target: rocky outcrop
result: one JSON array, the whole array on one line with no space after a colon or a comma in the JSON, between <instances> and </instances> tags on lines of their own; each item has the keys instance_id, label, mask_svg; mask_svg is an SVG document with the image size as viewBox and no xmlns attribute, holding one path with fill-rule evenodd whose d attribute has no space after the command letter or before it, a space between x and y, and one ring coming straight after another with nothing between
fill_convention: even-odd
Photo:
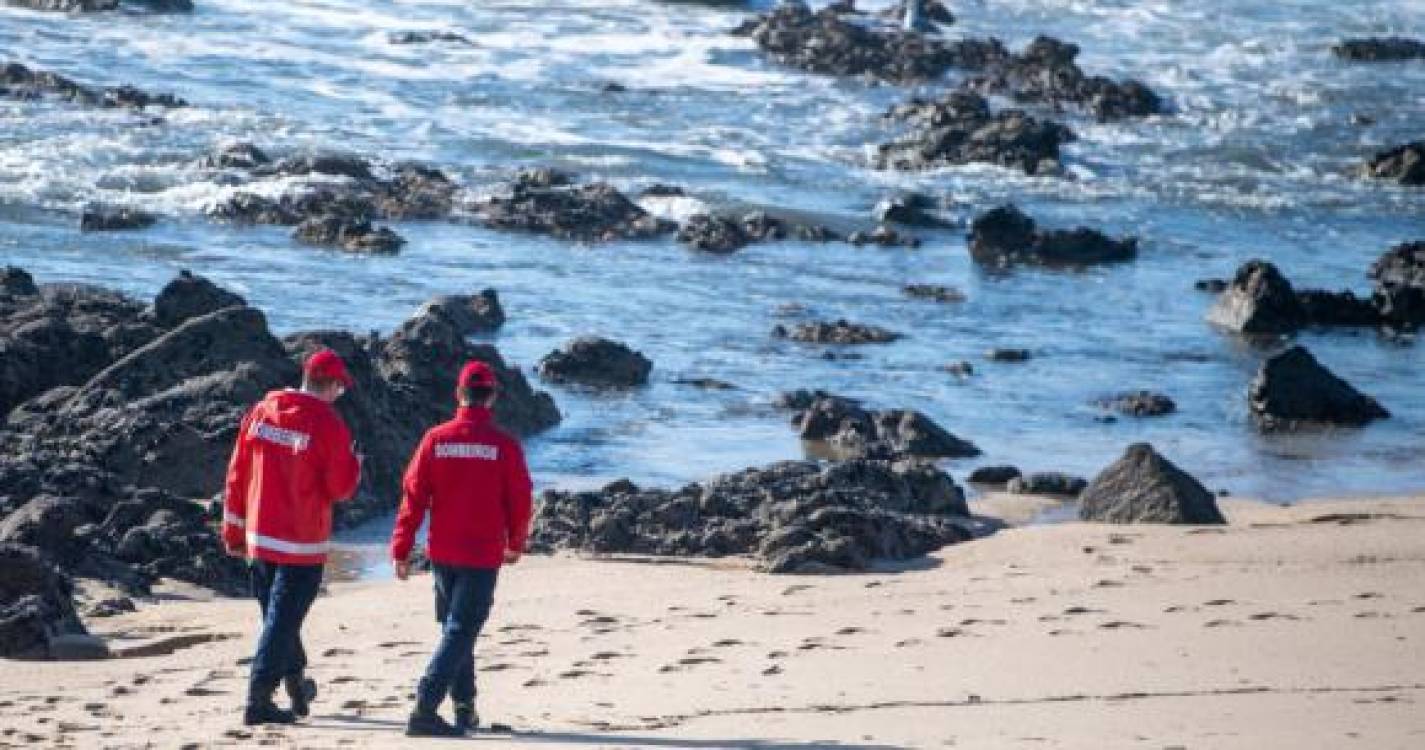
<instances>
[{"instance_id":1,"label":"rocky outcrop","mask_svg":"<svg viewBox=\"0 0 1425 750\"><path fill-rule=\"evenodd\" d=\"M1374 399L1362 393L1321 365L1304 347L1295 346L1268 359L1250 385L1248 397L1250 412L1255 424L1263 431L1288 430L1305 425L1363 426L1374 420L1389 417L1389 412Z\"/></svg>"},{"instance_id":2,"label":"rocky outcrop","mask_svg":"<svg viewBox=\"0 0 1425 750\"><path fill-rule=\"evenodd\" d=\"M1382 310L1383 302L1358 297L1350 291L1297 290L1272 263L1255 259L1241 266L1207 314L1208 321L1230 331L1251 335L1286 335L1309 325L1335 326L1376 325L1388 320Z\"/></svg>"},{"instance_id":3,"label":"rocky outcrop","mask_svg":"<svg viewBox=\"0 0 1425 750\"><path fill-rule=\"evenodd\" d=\"M1414 326L1425 325L1425 240L1400 244L1387 251L1372 266L1368 274L1377 284L1371 301L1384 320L1392 324Z\"/></svg>"},{"instance_id":4,"label":"rocky outcrop","mask_svg":"<svg viewBox=\"0 0 1425 750\"><path fill-rule=\"evenodd\" d=\"M0 66L0 97L19 99L32 99L51 96L66 100L79 105L96 107L141 109L149 107L174 108L188 106L184 100L169 94L152 94L128 85L104 88L98 88L82 85L60 74L29 68L22 64L11 62Z\"/></svg>"},{"instance_id":5,"label":"rocky outcrop","mask_svg":"<svg viewBox=\"0 0 1425 750\"><path fill-rule=\"evenodd\" d=\"M815 573L863 570L876 560L914 558L972 536L963 493L948 476L931 465L916 462L854 461L827 465L810 462L787 462L727 475L676 490L643 490L624 480L597 492L545 492L541 499L530 546L535 551L573 549L587 552L720 557L730 555L754 555L763 569L773 573Z\"/></svg>"},{"instance_id":6,"label":"rocky outcrop","mask_svg":"<svg viewBox=\"0 0 1425 750\"><path fill-rule=\"evenodd\" d=\"M1425 141L1416 141L1379 152L1367 161L1361 168L1360 172L1366 178L1389 181L1406 186L1416 186L1425 185Z\"/></svg>"},{"instance_id":7,"label":"rocky outcrop","mask_svg":"<svg viewBox=\"0 0 1425 750\"><path fill-rule=\"evenodd\" d=\"M1150 444L1140 443L1129 446L1121 458L1101 472L1079 496L1080 520L1106 523L1225 524L1226 520L1218 508L1215 496L1199 482L1160 454Z\"/></svg>"},{"instance_id":8,"label":"rocky outcrop","mask_svg":"<svg viewBox=\"0 0 1425 750\"><path fill-rule=\"evenodd\" d=\"M1046 36L1039 36L1028 45L1023 52L999 60L983 73L968 82L969 87L982 93L1007 95L1019 101L1047 104L1057 108L1067 106L1079 108L1104 121L1151 115L1163 111L1163 104L1159 96L1138 80L1114 81L1103 76L1088 75L1075 62L1080 50L1077 45Z\"/></svg>"},{"instance_id":9,"label":"rocky outcrop","mask_svg":"<svg viewBox=\"0 0 1425 750\"><path fill-rule=\"evenodd\" d=\"M738 217L702 214L693 215L680 227L676 237L678 241L698 250L722 254L732 253L755 242L776 241L791 239L818 242L825 242L840 239L839 235L828 227L790 222L773 216L763 211L753 211Z\"/></svg>"},{"instance_id":10,"label":"rocky outcrop","mask_svg":"<svg viewBox=\"0 0 1425 750\"><path fill-rule=\"evenodd\" d=\"M84 209L81 216L80 229L85 232L130 230L146 228L156 223L157 217L150 213L138 209L118 207L97 206Z\"/></svg>"},{"instance_id":11,"label":"rocky outcrop","mask_svg":"<svg viewBox=\"0 0 1425 750\"><path fill-rule=\"evenodd\" d=\"M864 76L894 83L909 83L937 78L953 67L972 68L983 66L986 59L1007 54L997 41L967 40L951 43L886 24L870 23L832 7L813 12L802 2L783 2L769 13L751 20L734 30L732 34L750 37L765 53L780 63L815 73L844 76Z\"/></svg>"},{"instance_id":12,"label":"rocky outcrop","mask_svg":"<svg viewBox=\"0 0 1425 750\"><path fill-rule=\"evenodd\" d=\"M981 452L974 444L950 433L921 412L910 410L873 411L865 409L856 401L818 391L798 391L779 396L778 403L793 410L792 424L803 440L825 442L839 459L957 458L978 456Z\"/></svg>"},{"instance_id":13,"label":"rocky outcrop","mask_svg":"<svg viewBox=\"0 0 1425 750\"><path fill-rule=\"evenodd\" d=\"M424 430L452 413L455 374L466 360L479 359L493 365L502 388L495 419L521 435L556 424L560 416L548 394L534 392L519 371L505 364L493 347L471 343L470 336L489 329L498 306L493 293L437 298L388 338L333 332L300 333L283 342L273 338L261 313L237 296L189 273L180 275L148 306L102 289L70 285L39 286L18 269L6 269L0 279L0 415L0 541L41 546L63 570L104 580L132 594L144 594L154 579L168 576L233 594L245 592L247 577L243 564L223 553L206 502L220 490L241 415L269 390L298 383L300 362L317 345L329 345L345 356L359 383L338 404L366 457L362 484L353 501L339 505L338 523L351 523L388 512L396 505L400 473Z\"/></svg>"},{"instance_id":14,"label":"rocky outcrop","mask_svg":"<svg viewBox=\"0 0 1425 750\"><path fill-rule=\"evenodd\" d=\"M34 547L7 542L0 536L0 658L48 656L51 642L62 636L86 633L70 599L71 587L69 580L55 569Z\"/></svg>"},{"instance_id":15,"label":"rocky outcrop","mask_svg":"<svg viewBox=\"0 0 1425 750\"><path fill-rule=\"evenodd\" d=\"M1036 472L1011 479L1007 484L1007 491L1014 494L1024 494L1074 497L1084 490L1088 482L1080 477L1057 472Z\"/></svg>"},{"instance_id":16,"label":"rocky outcrop","mask_svg":"<svg viewBox=\"0 0 1425 750\"><path fill-rule=\"evenodd\" d=\"M902 293L909 297L917 299L924 299L942 303L958 303L966 301L966 295L959 290L941 285L919 284L910 284L902 287Z\"/></svg>"},{"instance_id":17,"label":"rocky outcrop","mask_svg":"<svg viewBox=\"0 0 1425 750\"><path fill-rule=\"evenodd\" d=\"M1010 482L1021 477L1022 473L1017 467L1005 465L979 467L971 472L967 479L969 483L976 484L1005 487Z\"/></svg>"},{"instance_id":18,"label":"rocky outcrop","mask_svg":"<svg viewBox=\"0 0 1425 750\"><path fill-rule=\"evenodd\" d=\"M387 37L388 43L396 45L425 44L439 42L463 44L469 46L478 46L466 36L455 32L438 31L401 31L389 33Z\"/></svg>"},{"instance_id":19,"label":"rocky outcrop","mask_svg":"<svg viewBox=\"0 0 1425 750\"><path fill-rule=\"evenodd\" d=\"M649 359L621 343L604 338L588 336L574 339L561 348L545 356L537 365L537 370L544 379L554 382L579 384L597 387L632 387L646 384L653 365Z\"/></svg>"},{"instance_id":20,"label":"rocky outcrop","mask_svg":"<svg viewBox=\"0 0 1425 750\"><path fill-rule=\"evenodd\" d=\"M1102 409L1130 416L1141 417L1164 416L1176 411L1176 403L1168 395L1144 390L1119 393L1096 400L1095 405Z\"/></svg>"},{"instance_id":21,"label":"rocky outcrop","mask_svg":"<svg viewBox=\"0 0 1425 750\"><path fill-rule=\"evenodd\" d=\"M1076 266L1126 261L1136 257L1137 240L1131 237L1115 240L1093 229L1082 227L1071 230L1039 230L1033 220L1011 204L992 210L976 218L971 225L969 247L972 258L980 264L998 267L1005 267L1021 263L1051 266Z\"/></svg>"},{"instance_id":22,"label":"rocky outcrop","mask_svg":"<svg viewBox=\"0 0 1425 750\"><path fill-rule=\"evenodd\" d=\"M1336 56L1349 61L1399 61L1415 59L1425 59L1425 41L1402 37L1371 37L1347 39L1332 47L1332 51Z\"/></svg>"},{"instance_id":23,"label":"rocky outcrop","mask_svg":"<svg viewBox=\"0 0 1425 750\"><path fill-rule=\"evenodd\" d=\"M880 327L839 320L834 322L815 322L799 324L789 329L780 324L773 328L772 335L776 338L782 338L804 343L850 345L881 343L888 343L901 339L903 335Z\"/></svg>"},{"instance_id":24,"label":"rocky outcrop","mask_svg":"<svg viewBox=\"0 0 1425 750\"><path fill-rule=\"evenodd\" d=\"M406 241L388 227L376 227L366 220L357 220L329 214L309 218L300 223L293 234L294 238L305 244L329 247L359 254L395 254Z\"/></svg>"},{"instance_id":25,"label":"rocky outcrop","mask_svg":"<svg viewBox=\"0 0 1425 750\"><path fill-rule=\"evenodd\" d=\"M473 204L470 209L481 222L493 228L541 233L564 239L591 242L649 238L673 232L675 225L648 213L606 182L580 185L543 184L521 179L514 183L507 195L493 196Z\"/></svg>"},{"instance_id":26,"label":"rocky outcrop","mask_svg":"<svg viewBox=\"0 0 1425 750\"><path fill-rule=\"evenodd\" d=\"M1008 110L992 113L989 104L981 95L957 90L938 101L916 99L892 109L887 115L889 119L910 122L912 131L901 139L877 147L874 163L877 168L911 171L974 163L987 163L1020 170L1028 174L1055 174L1060 170L1061 146L1075 139L1072 130L1055 122L1037 119L1020 110Z\"/></svg>"},{"instance_id":27,"label":"rocky outcrop","mask_svg":"<svg viewBox=\"0 0 1425 750\"><path fill-rule=\"evenodd\" d=\"M937 202L927 196L915 193L905 193L881 199L873 208L872 215L877 224L894 223L908 226L925 227L941 227L947 223L932 212L938 207Z\"/></svg>"},{"instance_id":28,"label":"rocky outcrop","mask_svg":"<svg viewBox=\"0 0 1425 750\"><path fill-rule=\"evenodd\" d=\"M119 10L122 6L154 13L179 13L192 12L194 8L193 0L1 0L0 4L32 10L71 13L90 13Z\"/></svg>"}]
</instances>

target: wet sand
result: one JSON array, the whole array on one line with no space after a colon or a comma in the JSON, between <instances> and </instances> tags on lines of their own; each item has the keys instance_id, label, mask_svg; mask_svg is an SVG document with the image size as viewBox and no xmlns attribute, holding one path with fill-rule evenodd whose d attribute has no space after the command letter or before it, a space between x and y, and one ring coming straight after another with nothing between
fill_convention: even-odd
<instances>
[{"instance_id":1,"label":"wet sand","mask_svg":"<svg viewBox=\"0 0 1425 750\"><path fill-rule=\"evenodd\" d=\"M494 615L478 648L482 714L517 731L469 740L504 747L968 747L1407 748L1425 744L1425 502L1425 497L1312 503L1285 508L1234 500L1223 503L1230 527L1115 527L1075 523L1007 529L987 539L954 546L905 569L842 577L774 577L751 572L742 562L682 563L532 557L503 574ZM313 610L306 639L322 694L304 726L251 730L240 725L247 657L256 628L256 605L173 590L169 600L89 624L129 657L85 663L4 662L0 691L0 746L139 747L221 746L400 747L412 688L436 638L427 576L405 582L334 583Z\"/></svg>"}]
</instances>

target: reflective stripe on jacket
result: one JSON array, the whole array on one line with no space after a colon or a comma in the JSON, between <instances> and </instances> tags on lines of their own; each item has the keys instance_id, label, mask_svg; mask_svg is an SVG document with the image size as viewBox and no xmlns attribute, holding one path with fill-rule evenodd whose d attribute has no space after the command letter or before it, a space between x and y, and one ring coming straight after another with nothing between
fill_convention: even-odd
<instances>
[{"instance_id":1,"label":"reflective stripe on jacket","mask_svg":"<svg viewBox=\"0 0 1425 750\"><path fill-rule=\"evenodd\" d=\"M272 391L244 417L228 469L223 530L224 539L231 547L245 547L250 557L281 564L324 564L330 546L331 504L350 498L359 483L360 465L351 448L351 434L333 406L310 394L294 390Z\"/></svg>"},{"instance_id":2,"label":"reflective stripe on jacket","mask_svg":"<svg viewBox=\"0 0 1425 750\"><path fill-rule=\"evenodd\" d=\"M506 550L524 551L532 510L532 485L520 442L493 425L490 409L461 406L455 418L428 431L414 453L404 476L402 503L391 541L391 554L394 560L408 560L419 529L429 512L428 554L433 563L478 568L500 568Z\"/></svg>"}]
</instances>

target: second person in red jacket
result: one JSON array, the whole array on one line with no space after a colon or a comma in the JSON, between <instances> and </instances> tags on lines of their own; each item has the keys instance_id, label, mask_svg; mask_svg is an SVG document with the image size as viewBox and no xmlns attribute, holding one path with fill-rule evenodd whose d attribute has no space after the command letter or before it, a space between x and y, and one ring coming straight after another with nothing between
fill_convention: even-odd
<instances>
[{"instance_id":1,"label":"second person in red jacket","mask_svg":"<svg viewBox=\"0 0 1425 750\"><path fill-rule=\"evenodd\" d=\"M520 443L493 424L491 409L498 395L495 374L485 362L467 362L457 378L456 395L459 405L454 418L428 431L414 453L404 478L402 503L393 534L390 551L398 578L405 580L410 572L409 558L418 531L429 512L428 553L433 568L437 619L442 625L442 638L419 684L416 706L407 725L407 736L461 736L478 727L475 702L474 644L490 613L499 568L519 561L527 539L532 510L530 478ZM453 700L455 720L453 727L436 713L447 695Z\"/></svg>"}]
</instances>

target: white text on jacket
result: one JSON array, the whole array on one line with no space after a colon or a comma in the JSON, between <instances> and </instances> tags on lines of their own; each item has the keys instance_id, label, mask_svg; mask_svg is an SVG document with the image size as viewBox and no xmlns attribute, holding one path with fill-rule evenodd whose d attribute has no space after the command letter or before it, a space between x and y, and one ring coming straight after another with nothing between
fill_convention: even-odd
<instances>
[{"instance_id":1,"label":"white text on jacket","mask_svg":"<svg viewBox=\"0 0 1425 750\"><path fill-rule=\"evenodd\" d=\"M497 446L475 443L437 443L434 448L435 458L481 459L493 461L498 459L498 450Z\"/></svg>"}]
</instances>

